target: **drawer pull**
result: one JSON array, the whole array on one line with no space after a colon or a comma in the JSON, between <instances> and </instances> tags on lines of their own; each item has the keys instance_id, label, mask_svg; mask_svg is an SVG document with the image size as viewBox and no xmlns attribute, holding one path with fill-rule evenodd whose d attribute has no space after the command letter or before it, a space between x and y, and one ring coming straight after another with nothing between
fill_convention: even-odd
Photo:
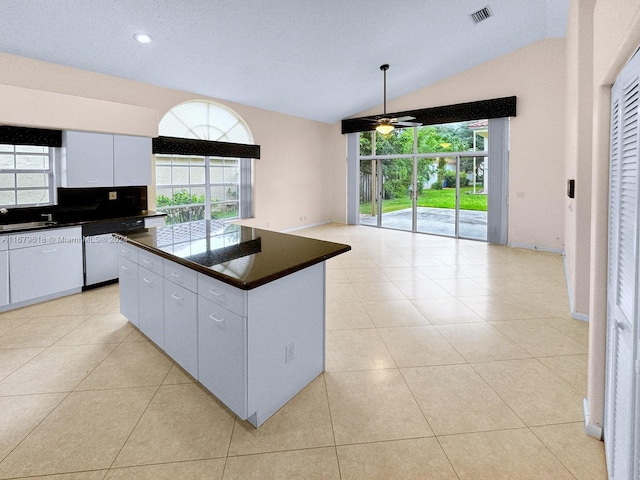
<instances>
[{"instance_id":1,"label":"drawer pull","mask_svg":"<svg viewBox=\"0 0 640 480\"><path fill-rule=\"evenodd\" d=\"M122 265L121 268L126 271L127 270L131 269L127 266L125 265Z\"/></svg>"},{"instance_id":2,"label":"drawer pull","mask_svg":"<svg viewBox=\"0 0 640 480\"><path fill-rule=\"evenodd\" d=\"M222 323L224 322L224 318L219 319L214 315L216 314L210 314L209 317L211 319L218 323Z\"/></svg>"},{"instance_id":3,"label":"drawer pull","mask_svg":"<svg viewBox=\"0 0 640 480\"><path fill-rule=\"evenodd\" d=\"M213 288L209 290L210 291L208 292L217 297L221 297L224 296L224 292L219 292L221 293L216 292L214 288Z\"/></svg>"},{"instance_id":4,"label":"drawer pull","mask_svg":"<svg viewBox=\"0 0 640 480\"><path fill-rule=\"evenodd\" d=\"M98 182L98 180L85 180L85 183L92 184L97 184Z\"/></svg>"},{"instance_id":5,"label":"drawer pull","mask_svg":"<svg viewBox=\"0 0 640 480\"><path fill-rule=\"evenodd\" d=\"M180 301L184 299L184 296L182 296L182 297L174 293L170 296L176 300Z\"/></svg>"},{"instance_id":6,"label":"drawer pull","mask_svg":"<svg viewBox=\"0 0 640 480\"><path fill-rule=\"evenodd\" d=\"M145 258L144 257L142 261L147 264L150 264L154 261Z\"/></svg>"},{"instance_id":7,"label":"drawer pull","mask_svg":"<svg viewBox=\"0 0 640 480\"><path fill-rule=\"evenodd\" d=\"M143 277L143 281L148 284L150 284L154 282L152 281L154 280Z\"/></svg>"},{"instance_id":8,"label":"drawer pull","mask_svg":"<svg viewBox=\"0 0 640 480\"><path fill-rule=\"evenodd\" d=\"M54 249L45 250L41 250L41 253L45 254L52 253L56 252L58 250L54 248Z\"/></svg>"},{"instance_id":9,"label":"drawer pull","mask_svg":"<svg viewBox=\"0 0 640 480\"><path fill-rule=\"evenodd\" d=\"M181 274L175 272L171 272L171 276L172 276L176 278L180 278L184 276L185 275Z\"/></svg>"}]
</instances>

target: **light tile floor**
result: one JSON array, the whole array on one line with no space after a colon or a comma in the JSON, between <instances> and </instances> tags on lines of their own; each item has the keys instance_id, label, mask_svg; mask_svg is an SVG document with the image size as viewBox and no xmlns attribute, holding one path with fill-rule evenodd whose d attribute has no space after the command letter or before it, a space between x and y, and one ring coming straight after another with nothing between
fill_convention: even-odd
<instances>
[{"instance_id":1,"label":"light tile floor","mask_svg":"<svg viewBox=\"0 0 640 480\"><path fill-rule=\"evenodd\" d=\"M570 319L561 256L475 242L364 227L328 225L295 233L350 244L354 250L327 262L327 370L257 430L239 420L181 370L120 315L116 285L0 314L0 477L67 480L138 479L347 479L462 479L606 479L603 444L582 432L582 399L586 393L587 324Z\"/></svg>"}]
</instances>

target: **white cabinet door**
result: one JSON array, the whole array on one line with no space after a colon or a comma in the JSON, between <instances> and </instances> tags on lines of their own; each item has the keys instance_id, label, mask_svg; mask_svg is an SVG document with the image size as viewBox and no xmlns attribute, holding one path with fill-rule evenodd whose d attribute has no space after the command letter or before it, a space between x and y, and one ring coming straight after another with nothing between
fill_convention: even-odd
<instances>
[{"instance_id":1,"label":"white cabinet door","mask_svg":"<svg viewBox=\"0 0 640 480\"><path fill-rule=\"evenodd\" d=\"M138 275L139 295L139 329L146 335L160 348L164 349L165 338L164 329L163 282L163 277L156 273L146 269L139 265Z\"/></svg>"},{"instance_id":2,"label":"white cabinet door","mask_svg":"<svg viewBox=\"0 0 640 480\"><path fill-rule=\"evenodd\" d=\"M113 135L113 148L114 152L113 163L113 181L115 186L142 186L151 184L151 170L152 172L151 159L152 151L151 138L119 135Z\"/></svg>"},{"instance_id":3,"label":"white cabinet door","mask_svg":"<svg viewBox=\"0 0 640 480\"><path fill-rule=\"evenodd\" d=\"M150 185L152 168L151 163L152 147L150 138L142 137L85 132L69 131L63 131L63 148L62 185L69 187L99 187L141 185Z\"/></svg>"},{"instance_id":4,"label":"white cabinet door","mask_svg":"<svg viewBox=\"0 0 640 480\"><path fill-rule=\"evenodd\" d=\"M164 308L165 330L165 352L194 378L198 379L198 338L197 297L196 293L165 279L164 284Z\"/></svg>"},{"instance_id":5,"label":"white cabinet door","mask_svg":"<svg viewBox=\"0 0 640 480\"><path fill-rule=\"evenodd\" d=\"M9 278L8 251L4 250L5 251L0 251L0 306L6 306L9 302Z\"/></svg>"},{"instance_id":6,"label":"white cabinet door","mask_svg":"<svg viewBox=\"0 0 640 480\"><path fill-rule=\"evenodd\" d=\"M120 304L120 313L127 318L130 322L139 327L139 315L138 302L139 298L138 291L138 265L128 258L121 255L119 259L119 282ZM136 253L133 247L127 245L126 251L123 244L123 250L131 255L131 252Z\"/></svg>"},{"instance_id":7,"label":"white cabinet door","mask_svg":"<svg viewBox=\"0 0 640 480\"><path fill-rule=\"evenodd\" d=\"M82 245L79 237L77 242L64 242L11 250L9 254L10 286L10 298L12 304L70 290L81 288L83 284L82 253Z\"/></svg>"},{"instance_id":8,"label":"white cabinet door","mask_svg":"<svg viewBox=\"0 0 640 480\"><path fill-rule=\"evenodd\" d=\"M247 419L247 378L246 317L242 317L204 298L199 296L198 301L198 334L199 338L198 351L198 378L201 383L237 415L242 419Z\"/></svg>"},{"instance_id":9,"label":"white cabinet door","mask_svg":"<svg viewBox=\"0 0 640 480\"><path fill-rule=\"evenodd\" d=\"M63 178L67 180L62 185L69 187L88 187L113 186L113 135L96 133L69 131L63 131L64 158L63 165Z\"/></svg>"}]
</instances>

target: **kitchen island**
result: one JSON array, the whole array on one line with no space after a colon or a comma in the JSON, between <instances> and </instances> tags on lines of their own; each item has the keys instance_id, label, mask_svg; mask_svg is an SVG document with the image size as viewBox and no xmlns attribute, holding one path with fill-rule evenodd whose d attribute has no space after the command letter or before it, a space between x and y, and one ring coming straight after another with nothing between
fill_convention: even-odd
<instances>
[{"instance_id":1,"label":"kitchen island","mask_svg":"<svg viewBox=\"0 0 640 480\"><path fill-rule=\"evenodd\" d=\"M213 221L198 221L148 229L139 233L120 236L120 292L121 312L147 336L239 417L258 427L315 378L324 371L325 343L325 260L351 250L347 245Z\"/></svg>"}]
</instances>

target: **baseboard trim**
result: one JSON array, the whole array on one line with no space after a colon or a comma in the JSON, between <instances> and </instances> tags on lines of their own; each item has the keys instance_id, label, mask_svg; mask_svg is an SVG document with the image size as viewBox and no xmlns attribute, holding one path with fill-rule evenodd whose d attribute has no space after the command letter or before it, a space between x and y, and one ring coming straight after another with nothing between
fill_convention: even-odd
<instances>
[{"instance_id":1,"label":"baseboard trim","mask_svg":"<svg viewBox=\"0 0 640 480\"><path fill-rule=\"evenodd\" d=\"M572 310L571 317L576 320L586 322L588 323L589 321L589 316L590 315L576 312L574 312L572 308Z\"/></svg>"},{"instance_id":2,"label":"baseboard trim","mask_svg":"<svg viewBox=\"0 0 640 480\"><path fill-rule=\"evenodd\" d=\"M601 425L594 424L590 422L590 418L588 406L588 399L585 397L583 400L584 429L585 434L595 438L602 441L603 439L603 429Z\"/></svg>"},{"instance_id":3,"label":"baseboard trim","mask_svg":"<svg viewBox=\"0 0 640 480\"><path fill-rule=\"evenodd\" d=\"M531 250L557 254L562 255L565 253L562 249L557 249L548 247L544 247L526 244L516 243L508 243L507 245L510 247L526 249Z\"/></svg>"},{"instance_id":4,"label":"baseboard trim","mask_svg":"<svg viewBox=\"0 0 640 480\"><path fill-rule=\"evenodd\" d=\"M569 271L567 263L567 258L565 254L563 254L563 264L565 272L565 277L568 297L570 305L571 317L576 320L583 321L589 323L589 315L587 314L576 312L574 308L574 302L573 298L571 294L572 291L571 286L571 279L569 275Z\"/></svg>"},{"instance_id":5,"label":"baseboard trim","mask_svg":"<svg viewBox=\"0 0 640 480\"><path fill-rule=\"evenodd\" d=\"M281 230L279 231L282 233L288 233L299 230L315 227L325 225L333 222L330 220L326 221L316 223L294 227L293 227Z\"/></svg>"}]
</instances>

